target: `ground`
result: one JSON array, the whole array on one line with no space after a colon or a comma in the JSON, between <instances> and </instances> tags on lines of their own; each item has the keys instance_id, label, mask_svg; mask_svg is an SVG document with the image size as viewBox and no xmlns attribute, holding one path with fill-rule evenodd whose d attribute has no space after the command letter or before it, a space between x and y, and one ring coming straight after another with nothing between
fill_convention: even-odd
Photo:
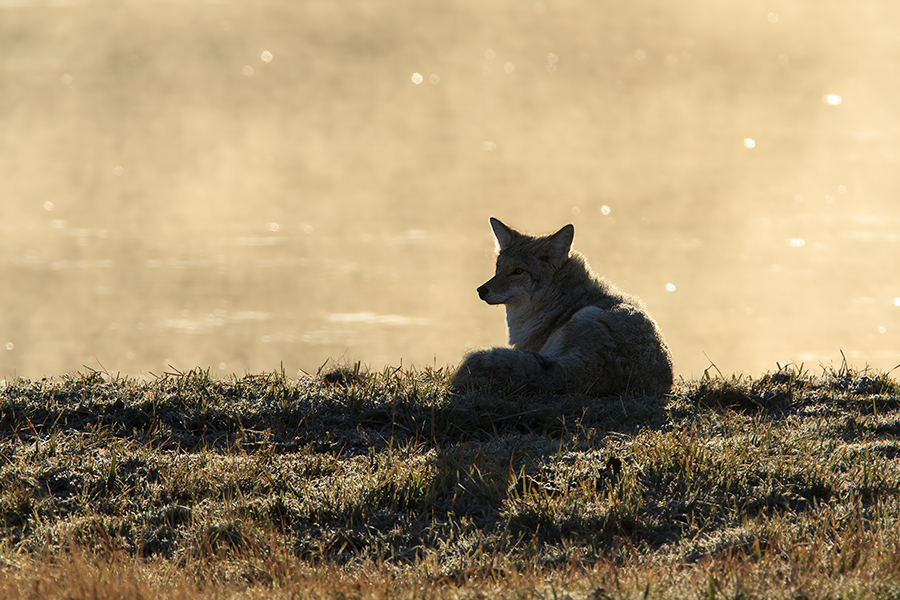
<instances>
[{"instance_id":1,"label":"ground","mask_svg":"<svg viewBox=\"0 0 900 600\"><path fill-rule=\"evenodd\" d=\"M843 367L816 372L781 366L758 379L712 375L678 383L670 396L597 398L578 395L538 396L453 391L443 370L386 370L375 374L357 366L294 380L276 372L220 380L202 369L141 381L93 371L38 381L13 379L0 386L0 568L4 573L0 596L21 598L216 597L424 598L469 597L675 598L680 597L899 597L900 589L900 385L887 374Z\"/></svg>"}]
</instances>

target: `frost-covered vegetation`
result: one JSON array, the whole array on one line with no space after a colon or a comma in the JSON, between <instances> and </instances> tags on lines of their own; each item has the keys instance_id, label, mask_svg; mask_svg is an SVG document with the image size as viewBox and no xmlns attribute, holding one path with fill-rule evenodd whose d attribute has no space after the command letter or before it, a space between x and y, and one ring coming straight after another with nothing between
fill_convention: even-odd
<instances>
[{"instance_id":1,"label":"frost-covered vegetation","mask_svg":"<svg viewBox=\"0 0 900 600\"><path fill-rule=\"evenodd\" d=\"M11 380L0 386L0 568L4 573L0 596L28 598L198 597L351 598L530 597L616 598L737 597L898 597L900 585L900 386L886 374L844 368L813 373L787 366L756 379L712 377L680 382L668 398L454 394L443 371L341 369L295 380L274 373L219 380L201 369L142 381L91 372L38 381Z\"/></svg>"}]
</instances>

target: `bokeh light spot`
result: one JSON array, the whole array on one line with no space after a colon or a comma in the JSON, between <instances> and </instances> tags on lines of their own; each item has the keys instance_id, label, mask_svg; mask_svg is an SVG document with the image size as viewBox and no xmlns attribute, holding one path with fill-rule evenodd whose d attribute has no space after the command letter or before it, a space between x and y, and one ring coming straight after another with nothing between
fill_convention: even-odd
<instances>
[{"instance_id":1,"label":"bokeh light spot","mask_svg":"<svg viewBox=\"0 0 900 600\"><path fill-rule=\"evenodd\" d=\"M605 205L604 204L601 208L601 213L605 216L610 214L611 210L609 206Z\"/></svg>"},{"instance_id":2,"label":"bokeh light spot","mask_svg":"<svg viewBox=\"0 0 900 600\"><path fill-rule=\"evenodd\" d=\"M776 12L771 12L767 14L767 19L770 23L774 24L778 22L779 20L779 16Z\"/></svg>"},{"instance_id":3,"label":"bokeh light spot","mask_svg":"<svg viewBox=\"0 0 900 600\"><path fill-rule=\"evenodd\" d=\"M261 55L261 59L262 61L267 63L271 61L273 59L273 55L268 51L263 51Z\"/></svg>"},{"instance_id":4,"label":"bokeh light spot","mask_svg":"<svg viewBox=\"0 0 900 600\"><path fill-rule=\"evenodd\" d=\"M511 73L515 71L515 65L511 62L506 62L504 65L504 69L507 73Z\"/></svg>"},{"instance_id":5,"label":"bokeh light spot","mask_svg":"<svg viewBox=\"0 0 900 600\"><path fill-rule=\"evenodd\" d=\"M13 342L8 342L5 347L6 347L6 349L10 351L14 349L15 346L14 346Z\"/></svg>"},{"instance_id":6,"label":"bokeh light spot","mask_svg":"<svg viewBox=\"0 0 900 600\"><path fill-rule=\"evenodd\" d=\"M837 94L827 94L823 96L823 103L832 106L839 106L842 102L842 97Z\"/></svg>"},{"instance_id":7,"label":"bokeh light spot","mask_svg":"<svg viewBox=\"0 0 900 600\"><path fill-rule=\"evenodd\" d=\"M248 77L253 75L254 71L254 69L249 65L245 65L242 70L243 75Z\"/></svg>"},{"instance_id":8,"label":"bokeh light spot","mask_svg":"<svg viewBox=\"0 0 900 600\"><path fill-rule=\"evenodd\" d=\"M51 211L54 209L54 205L51 201L47 201L43 203L43 209L47 211Z\"/></svg>"},{"instance_id":9,"label":"bokeh light spot","mask_svg":"<svg viewBox=\"0 0 900 600\"><path fill-rule=\"evenodd\" d=\"M431 74L429 77L429 81L432 85L436 85L440 82L440 78L439 76L435 74Z\"/></svg>"},{"instance_id":10,"label":"bokeh light spot","mask_svg":"<svg viewBox=\"0 0 900 600\"><path fill-rule=\"evenodd\" d=\"M665 286L666 291L671 292L677 291L676 290L676 286L672 283L667 283Z\"/></svg>"},{"instance_id":11,"label":"bokeh light spot","mask_svg":"<svg viewBox=\"0 0 900 600\"><path fill-rule=\"evenodd\" d=\"M791 238L787 241L791 247L801 247L805 246L805 239L803 238Z\"/></svg>"},{"instance_id":12,"label":"bokeh light spot","mask_svg":"<svg viewBox=\"0 0 900 600\"><path fill-rule=\"evenodd\" d=\"M422 83L423 79L422 75L418 73L413 73L411 79L414 84L418 85Z\"/></svg>"},{"instance_id":13,"label":"bokeh light spot","mask_svg":"<svg viewBox=\"0 0 900 600\"><path fill-rule=\"evenodd\" d=\"M750 149L755 148L756 144L755 140L751 138L745 138L743 143L746 148Z\"/></svg>"}]
</instances>

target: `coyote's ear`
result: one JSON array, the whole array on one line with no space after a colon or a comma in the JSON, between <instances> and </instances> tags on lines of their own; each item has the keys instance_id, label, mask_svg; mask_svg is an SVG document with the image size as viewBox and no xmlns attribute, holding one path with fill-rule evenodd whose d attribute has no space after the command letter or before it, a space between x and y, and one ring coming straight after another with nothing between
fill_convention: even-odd
<instances>
[{"instance_id":1,"label":"coyote's ear","mask_svg":"<svg viewBox=\"0 0 900 600\"><path fill-rule=\"evenodd\" d=\"M571 246L574 236L574 225L568 224L548 238L547 242L549 253L548 257L551 264L557 268L562 265L569 256Z\"/></svg>"},{"instance_id":2,"label":"coyote's ear","mask_svg":"<svg viewBox=\"0 0 900 600\"><path fill-rule=\"evenodd\" d=\"M509 246L512 241L518 234L516 231L502 223L502 222L495 218L491 217L490 222L498 244L501 251L502 250Z\"/></svg>"}]
</instances>

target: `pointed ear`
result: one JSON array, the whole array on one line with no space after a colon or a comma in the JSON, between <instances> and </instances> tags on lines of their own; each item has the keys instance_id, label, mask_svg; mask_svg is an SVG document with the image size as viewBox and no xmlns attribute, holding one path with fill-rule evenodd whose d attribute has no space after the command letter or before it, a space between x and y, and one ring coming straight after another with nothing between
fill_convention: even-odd
<instances>
[{"instance_id":1,"label":"pointed ear","mask_svg":"<svg viewBox=\"0 0 900 600\"><path fill-rule=\"evenodd\" d=\"M555 233L547 239L550 263L557 268L563 264L568 258L574 236L574 225L568 224Z\"/></svg>"},{"instance_id":2,"label":"pointed ear","mask_svg":"<svg viewBox=\"0 0 900 600\"><path fill-rule=\"evenodd\" d=\"M517 232L504 224L496 218L490 217L490 223L500 249L501 250L506 248L518 234Z\"/></svg>"}]
</instances>

